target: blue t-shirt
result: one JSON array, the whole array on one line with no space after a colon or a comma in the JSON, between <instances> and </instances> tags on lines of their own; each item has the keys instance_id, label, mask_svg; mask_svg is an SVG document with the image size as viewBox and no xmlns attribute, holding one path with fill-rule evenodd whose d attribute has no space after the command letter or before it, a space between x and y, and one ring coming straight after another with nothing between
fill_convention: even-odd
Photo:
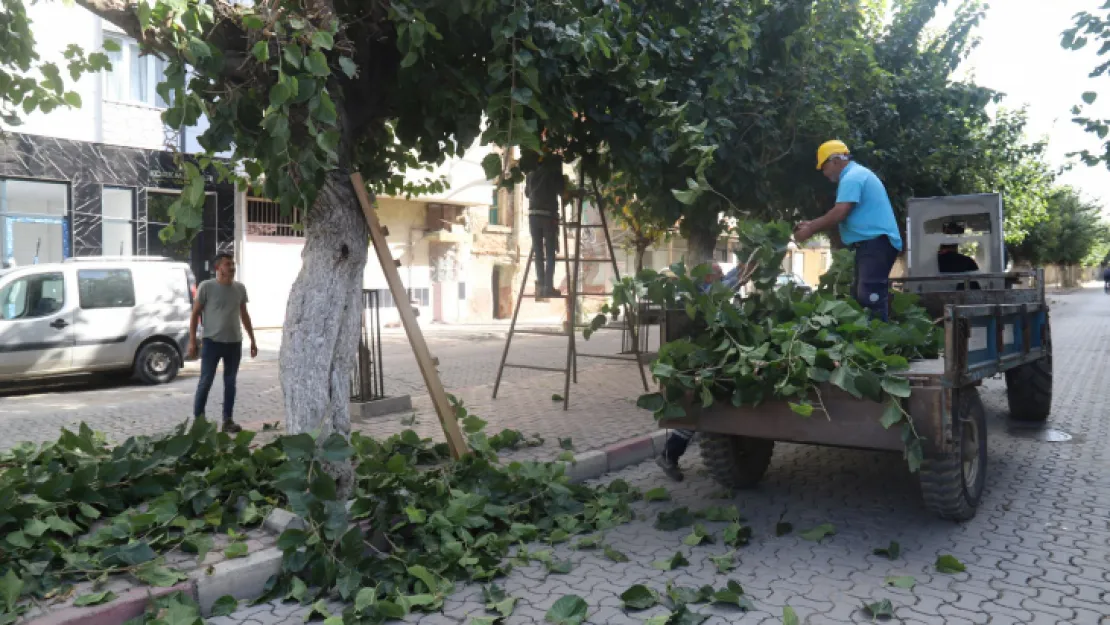
<instances>
[{"instance_id":1,"label":"blue t-shirt","mask_svg":"<svg viewBox=\"0 0 1110 625\"><path fill-rule=\"evenodd\" d=\"M895 249L902 251L903 245L892 207L885 188L880 180L872 171L857 163L851 161L841 173L838 185L836 203L855 203L855 205L845 220L839 224L839 231L844 244L849 245L886 235Z\"/></svg>"}]
</instances>

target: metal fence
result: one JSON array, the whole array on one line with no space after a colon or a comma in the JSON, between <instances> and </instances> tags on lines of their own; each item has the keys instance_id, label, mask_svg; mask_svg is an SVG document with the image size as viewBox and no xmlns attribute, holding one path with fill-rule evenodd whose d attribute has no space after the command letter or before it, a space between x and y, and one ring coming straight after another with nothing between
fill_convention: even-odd
<instances>
[{"instance_id":1,"label":"metal fence","mask_svg":"<svg viewBox=\"0 0 1110 625\"><path fill-rule=\"evenodd\" d=\"M384 374L382 366L381 322L380 311L380 293L375 290L362 290L362 325L355 369L352 374L352 383L351 400L356 401L368 401L384 398Z\"/></svg>"}]
</instances>

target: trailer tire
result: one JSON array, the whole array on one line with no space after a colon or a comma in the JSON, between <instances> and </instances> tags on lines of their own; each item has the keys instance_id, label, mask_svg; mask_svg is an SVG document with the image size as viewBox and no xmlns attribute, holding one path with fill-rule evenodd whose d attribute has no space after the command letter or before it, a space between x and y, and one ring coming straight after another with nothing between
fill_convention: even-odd
<instances>
[{"instance_id":1,"label":"trailer tire","mask_svg":"<svg viewBox=\"0 0 1110 625\"><path fill-rule=\"evenodd\" d=\"M1048 354L1046 358L1027 363L1006 371L1007 398L1011 420L1028 423L1042 423L1048 419L1051 409L1053 390L1052 349L1050 333L1047 340Z\"/></svg>"},{"instance_id":2,"label":"trailer tire","mask_svg":"<svg viewBox=\"0 0 1110 625\"><path fill-rule=\"evenodd\" d=\"M958 410L954 417L956 421L956 434L954 443L944 452L926 455L919 470L919 478L926 507L942 518L957 521L969 520L974 517L985 488L987 468L987 435L985 411L976 387L966 387L959 390L955 404Z\"/></svg>"},{"instance_id":3,"label":"trailer tire","mask_svg":"<svg viewBox=\"0 0 1110 625\"><path fill-rule=\"evenodd\" d=\"M701 456L711 476L722 486L727 488L742 489L754 488L762 479L770 463L774 448L774 441L743 436L707 433L699 433L699 443Z\"/></svg>"}]
</instances>

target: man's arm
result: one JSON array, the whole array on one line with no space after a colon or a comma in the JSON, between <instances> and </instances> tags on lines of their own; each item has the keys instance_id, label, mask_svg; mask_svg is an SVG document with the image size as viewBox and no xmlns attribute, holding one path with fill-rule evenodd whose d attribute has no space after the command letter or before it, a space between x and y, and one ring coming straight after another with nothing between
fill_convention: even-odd
<instances>
[{"instance_id":1,"label":"man's arm","mask_svg":"<svg viewBox=\"0 0 1110 625\"><path fill-rule=\"evenodd\" d=\"M204 306L203 301L200 297L200 292L195 299L190 316L190 323L187 348L187 358L195 358L197 354L197 329Z\"/></svg>"},{"instance_id":2,"label":"man's arm","mask_svg":"<svg viewBox=\"0 0 1110 625\"><path fill-rule=\"evenodd\" d=\"M856 204L853 202L838 202L826 214L819 218L809 222L809 229L814 233L831 229L839 224L848 217Z\"/></svg>"},{"instance_id":3,"label":"man's arm","mask_svg":"<svg viewBox=\"0 0 1110 625\"><path fill-rule=\"evenodd\" d=\"M243 298L240 304L240 317L242 324L248 335L251 341L250 348L250 353L252 358L256 357L258 352L257 346L253 329L252 321L247 308L248 299L246 295L246 289L242 287Z\"/></svg>"}]
</instances>

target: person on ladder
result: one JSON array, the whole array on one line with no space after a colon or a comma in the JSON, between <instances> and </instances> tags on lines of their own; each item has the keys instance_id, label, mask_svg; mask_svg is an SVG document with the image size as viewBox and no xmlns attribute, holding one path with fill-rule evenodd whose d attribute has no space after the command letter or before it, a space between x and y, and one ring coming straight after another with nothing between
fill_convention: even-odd
<instances>
[{"instance_id":1,"label":"person on ladder","mask_svg":"<svg viewBox=\"0 0 1110 625\"><path fill-rule=\"evenodd\" d=\"M540 299L558 295L553 283L558 242L560 199L566 197L566 183L563 172L563 159L545 146L544 153L540 155L537 168L527 175L525 194L529 202L528 217L533 250L536 275L535 298Z\"/></svg>"}]
</instances>

